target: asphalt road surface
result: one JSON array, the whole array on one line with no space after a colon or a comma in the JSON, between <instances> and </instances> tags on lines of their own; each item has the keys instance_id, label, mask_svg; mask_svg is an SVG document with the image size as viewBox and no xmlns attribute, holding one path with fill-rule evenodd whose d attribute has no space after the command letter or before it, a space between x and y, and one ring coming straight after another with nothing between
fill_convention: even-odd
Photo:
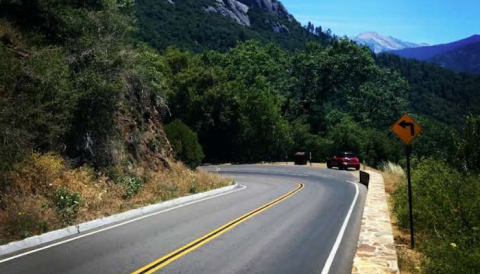
<instances>
[{"instance_id":1,"label":"asphalt road surface","mask_svg":"<svg viewBox=\"0 0 480 274\"><path fill-rule=\"evenodd\" d=\"M75 237L70 241L27 254L10 259L6 257L0 258L0 273L5 274L80 274L95 273L110 274L153 273L193 273L197 274L228 273L320 273L350 273L359 233L366 191L351 174L355 171L340 171L306 167L245 165L212 167L206 168L230 176L243 187L231 193L182 207L97 233L80 234L81 238Z\"/></svg>"}]
</instances>

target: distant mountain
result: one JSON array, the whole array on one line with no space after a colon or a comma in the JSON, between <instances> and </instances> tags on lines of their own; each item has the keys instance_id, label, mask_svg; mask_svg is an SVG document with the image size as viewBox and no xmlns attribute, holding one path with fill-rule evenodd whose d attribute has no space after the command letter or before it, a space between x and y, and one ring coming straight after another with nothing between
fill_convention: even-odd
<instances>
[{"instance_id":1,"label":"distant mountain","mask_svg":"<svg viewBox=\"0 0 480 274\"><path fill-rule=\"evenodd\" d=\"M425 46L428 46L428 44L417 44L409 42L402 41L402 40L387 36L384 36L376 32L365 32L351 39L361 45L366 45L376 53L379 53L387 51L398 50L409 48L417 48Z\"/></svg>"},{"instance_id":2,"label":"distant mountain","mask_svg":"<svg viewBox=\"0 0 480 274\"><path fill-rule=\"evenodd\" d=\"M480 42L476 42L450 51L446 53L437 55L427 61L440 65L445 68L460 72L466 72L474 74L480 75Z\"/></svg>"},{"instance_id":3,"label":"distant mountain","mask_svg":"<svg viewBox=\"0 0 480 274\"><path fill-rule=\"evenodd\" d=\"M409 48L401 50L392 51L391 53L393 53L402 57L411 59L422 60L428 60L433 58L439 55L444 54L449 52L463 47L475 43L480 42L480 35L475 35L468 38L451 43L432 46L417 48Z\"/></svg>"}]
</instances>

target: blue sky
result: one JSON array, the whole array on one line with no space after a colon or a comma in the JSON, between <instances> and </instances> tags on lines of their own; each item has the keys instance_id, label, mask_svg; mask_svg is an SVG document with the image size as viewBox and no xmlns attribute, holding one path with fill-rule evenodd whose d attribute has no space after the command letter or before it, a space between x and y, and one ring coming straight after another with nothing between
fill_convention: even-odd
<instances>
[{"instance_id":1,"label":"blue sky","mask_svg":"<svg viewBox=\"0 0 480 274\"><path fill-rule=\"evenodd\" d=\"M435 44L446 43L465 38L475 34L480 34L480 0L281 0L290 12L303 24L310 21L316 26L321 26L325 29L329 28L337 35L355 36L364 31L374 31L410 42Z\"/></svg>"}]
</instances>

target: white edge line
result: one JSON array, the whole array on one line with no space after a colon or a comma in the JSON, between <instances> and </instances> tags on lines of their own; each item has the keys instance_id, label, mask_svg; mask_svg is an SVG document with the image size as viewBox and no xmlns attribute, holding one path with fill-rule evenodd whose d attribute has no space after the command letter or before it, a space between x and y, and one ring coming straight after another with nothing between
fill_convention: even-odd
<instances>
[{"instance_id":1,"label":"white edge line","mask_svg":"<svg viewBox=\"0 0 480 274\"><path fill-rule=\"evenodd\" d=\"M348 224L354 208L356 204L357 199L359 195L359 189L357 184L352 182L347 182L354 185L356 189L356 193L352 203L340 231L338 235L335 243L331 251L322 271L321 274L328 274L339 247L344 235L346 228Z\"/></svg>"},{"instance_id":2,"label":"white edge line","mask_svg":"<svg viewBox=\"0 0 480 274\"><path fill-rule=\"evenodd\" d=\"M20 254L1 260L0 259L0 264L25 256L47 249L60 245L80 239L89 236L102 232L109 230L137 221L157 215L170 211L183 207L187 206L208 200L222 196L230 194L243 190L248 187L241 185L239 189L234 190L198 200L190 202L180 205L176 206L160 211L136 218L124 222L88 233L75 237L62 241L49 245Z\"/></svg>"}]
</instances>

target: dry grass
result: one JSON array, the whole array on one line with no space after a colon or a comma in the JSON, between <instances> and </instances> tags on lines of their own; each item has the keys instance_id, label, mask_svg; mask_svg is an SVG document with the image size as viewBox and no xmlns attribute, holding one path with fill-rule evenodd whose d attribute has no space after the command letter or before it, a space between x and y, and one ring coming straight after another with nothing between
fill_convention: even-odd
<instances>
[{"instance_id":1,"label":"dry grass","mask_svg":"<svg viewBox=\"0 0 480 274\"><path fill-rule=\"evenodd\" d=\"M421 253L417 251L410 248L410 236L409 232L401 229L397 226L396 221L392 220L392 224L395 243L398 257L400 272L404 274L421 274L420 267L423 259L424 259Z\"/></svg>"},{"instance_id":2,"label":"dry grass","mask_svg":"<svg viewBox=\"0 0 480 274\"><path fill-rule=\"evenodd\" d=\"M390 211L393 233L398 257L400 272L404 274L415 274L420 273L420 266L423 259L422 254L415 250L410 250L410 236L409 232L401 229L398 225L394 214L392 210L393 206L391 196L395 191L398 184L406 179L404 170L400 166L393 163L388 162L381 165L380 169L384 179L385 185L385 190L387 195Z\"/></svg>"},{"instance_id":3,"label":"dry grass","mask_svg":"<svg viewBox=\"0 0 480 274\"><path fill-rule=\"evenodd\" d=\"M231 184L232 180L228 178L218 176L218 175L206 172L199 169L193 171L189 169L181 163L173 163L171 169L165 170L161 172L151 174L153 179L147 181L140 193L131 199L131 204L134 206L140 206L146 203L151 203L169 200L178 197L203 192Z\"/></svg>"},{"instance_id":4,"label":"dry grass","mask_svg":"<svg viewBox=\"0 0 480 274\"><path fill-rule=\"evenodd\" d=\"M76 212L68 223L79 223L115 214L134 208L187 195L202 192L231 184L231 179L222 177L199 170L193 171L187 168L182 163L174 163L171 168L155 173L150 173L140 169L133 172L137 175L147 178L137 194L129 198L125 197L125 188L115 183L103 174L95 172L88 168L70 169L61 157L51 154L33 154L29 159L17 166L12 185L0 194L0 224L0 244L40 234L49 231L61 228L67 225L54 198L60 190L66 190L70 193L77 193L81 196ZM76 208L76 203L71 204Z\"/></svg>"}]
</instances>

